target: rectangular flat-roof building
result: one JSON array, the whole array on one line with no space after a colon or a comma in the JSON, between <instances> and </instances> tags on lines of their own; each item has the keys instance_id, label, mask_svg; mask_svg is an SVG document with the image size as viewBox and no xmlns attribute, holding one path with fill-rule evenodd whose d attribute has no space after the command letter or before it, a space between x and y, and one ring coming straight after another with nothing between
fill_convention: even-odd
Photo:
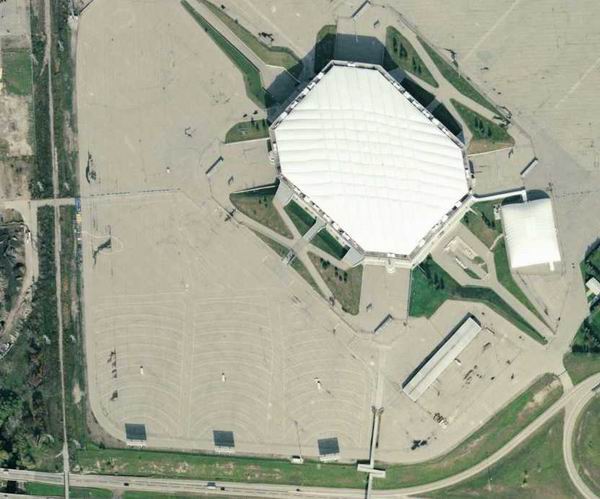
<instances>
[{"instance_id":1,"label":"rectangular flat-roof building","mask_svg":"<svg viewBox=\"0 0 600 499\"><path fill-rule=\"evenodd\" d=\"M415 371L404 385L403 390L413 401L417 401L422 394L431 386L444 371L460 354L469 344L481 330L481 326L477 320L469 314L450 335L441 343L436 348L425 362Z\"/></svg>"}]
</instances>

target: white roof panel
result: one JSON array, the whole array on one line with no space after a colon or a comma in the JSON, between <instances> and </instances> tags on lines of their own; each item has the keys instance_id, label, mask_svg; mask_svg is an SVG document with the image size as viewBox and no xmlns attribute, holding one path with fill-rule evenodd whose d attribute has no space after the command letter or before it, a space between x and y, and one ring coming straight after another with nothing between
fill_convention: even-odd
<instances>
[{"instance_id":1,"label":"white roof panel","mask_svg":"<svg viewBox=\"0 0 600 499\"><path fill-rule=\"evenodd\" d=\"M410 380L404 387L403 391L415 402L439 377L448 367L462 352L478 334L481 330L481 326L473 317L469 316L452 335L443 344L435 353Z\"/></svg>"},{"instance_id":2,"label":"white roof panel","mask_svg":"<svg viewBox=\"0 0 600 499\"><path fill-rule=\"evenodd\" d=\"M518 268L543 264L550 264L561 260L553 214L551 200L546 198L527 202L502 206L501 212L509 259L512 268Z\"/></svg>"},{"instance_id":3,"label":"white roof panel","mask_svg":"<svg viewBox=\"0 0 600 499\"><path fill-rule=\"evenodd\" d=\"M274 129L282 174L335 221L366 251L408 255L453 206L468 193L468 182L461 148L418 109L377 69L334 65L316 85Z\"/></svg>"}]
</instances>

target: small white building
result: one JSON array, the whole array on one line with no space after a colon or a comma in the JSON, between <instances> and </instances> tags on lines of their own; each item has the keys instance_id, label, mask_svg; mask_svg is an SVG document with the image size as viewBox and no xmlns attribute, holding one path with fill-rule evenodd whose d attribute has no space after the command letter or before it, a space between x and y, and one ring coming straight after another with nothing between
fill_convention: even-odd
<instances>
[{"instance_id":1,"label":"small white building","mask_svg":"<svg viewBox=\"0 0 600 499\"><path fill-rule=\"evenodd\" d=\"M545 264L550 265L550 269L554 271L554 264L561 261L556 228L550 199L546 198L526 202L506 205L501 207L501 215L506 241L508 256L511 268L515 269Z\"/></svg>"},{"instance_id":2,"label":"small white building","mask_svg":"<svg viewBox=\"0 0 600 499\"><path fill-rule=\"evenodd\" d=\"M593 296L597 296L600 295L600 283L595 277L591 277L586 283L586 289L587 287L589 293L595 295Z\"/></svg>"}]
</instances>

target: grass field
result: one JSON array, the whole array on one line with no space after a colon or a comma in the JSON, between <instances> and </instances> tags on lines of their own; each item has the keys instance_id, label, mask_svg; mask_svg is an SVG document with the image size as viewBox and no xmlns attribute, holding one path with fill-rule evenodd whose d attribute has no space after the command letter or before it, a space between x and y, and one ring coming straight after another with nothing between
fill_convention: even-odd
<instances>
[{"instance_id":1,"label":"grass field","mask_svg":"<svg viewBox=\"0 0 600 499\"><path fill-rule=\"evenodd\" d=\"M444 78L457 89L460 93L487 108L494 113L498 114L496 107L478 91L474 87L467 78L461 75L456 68L423 40L419 37L419 41L431 58Z\"/></svg>"},{"instance_id":2,"label":"grass field","mask_svg":"<svg viewBox=\"0 0 600 499\"><path fill-rule=\"evenodd\" d=\"M277 189L276 185L248 191L230 194L230 199L232 203L239 211L261 224L271 229L285 237L291 239L293 235L278 212L272 204Z\"/></svg>"},{"instance_id":3,"label":"grass field","mask_svg":"<svg viewBox=\"0 0 600 499\"><path fill-rule=\"evenodd\" d=\"M348 247L341 245L336 238L329 233L326 229L321 229L313 238L311 242L314 246L329 254L340 261L344 257L348 250Z\"/></svg>"},{"instance_id":4,"label":"grass field","mask_svg":"<svg viewBox=\"0 0 600 499\"><path fill-rule=\"evenodd\" d=\"M404 465L391 465L387 467L386 480L375 482L376 488L395 488L416 486L447 478L468 469L488 457L501 448L553 404L563 393L562 385L556 376L552 374L545 374L539 378L526 390L506 405L481 427L451 451L435 459L416 464Z\"/></svg>"},{"instance_id":5,"label":"grass field","mask_svg":"<svg viewBox=\"0 0 600 499\"><path fill-rule=\"evenodd\" d=\"M412 80L409 78L404 78L400 84L425 108L434 100L435 96L429 92L424 89Z\"/></svg>"},{"instance_id":6,"label":"grass field","mask_svg":"<svg viewBox=\"0 0 600 499\"><path fill-rule=\"evenodd\" d=\"M204 30L229 59L236 65L242 74L247 94L250 99L261 108L268 108L274 103L271 95L263 88L261 76L259 70L229 41L199 14L192 7L186 0L182 0L181 4L192 17Z\"/></svg>"},{"instance_id":7,"label":"grass field","mask_svg":"<svg viewBox=\"0 0 600 499\"><path fill-rule=\"evenodd\" d=\"M547 423L507 456L481 473L455 486L431 493L425 497L456 498L464 499L468 497L552 499L574 498L581 497L570 479L563 461L562 441L564 414L560 413Z\"/></svg>"},{"instance_id":8,"label":"grass field","mask_svg":"<svg viewBox=\"0 0 600 499\"><path fill-rule=\"evenodd\" d=\"M30 495L39 496L51 496L64 497L64 487L59 485L46 484L42 483L28 482L25 487L25 492ZM94 488L69 488L69 496L77 499L84 498L110 498L114 496L110 490Z\"/></svg>"},{"instance_id":9,"label":"grass field","mask_svg":"<svg viewBox=\"0 0 600 499\"><path fill-rule=\"evenodd\" d=\"M503 127L477 113L454 99L451 99L452 104L461 117L472 134L472 138L468 146L468 153L473 154L492 151L509 147L514 145L514 140Z\"/></svg>"},{"instance_id":10,"label":"grass field","mask_svg":"<svg viewBox=\"0 0 600 499\"><path fill-rule=\"evenodd\" d=\"M399 67L435 87L439 85L411 43L396 29L389 25L386 32L386 50L384 56L383 66L389 71Z\"/></svg>"},{"instance_id":11,"label":"grass field","mask_svg":"<svg viewBox=\"0 0 600 499\"><path fill-rule=\"evenodd\" d=\"M122 496L123 499L152 499L156 498L163 499L187 499L191 497L199 497L195 494L173 494L149 492L135 491L125 491ZM227 496L219 496L223 499L227 499ZM253 499L252 497L247 499Z\"/></svg>"},{"instance_id":12,"label":"grass field","mask_svg":"<svg viewBox=\"0 0 600 499\"><path fill-rule=\"evenodd\" d=\"M324 486L361 488L365 486L365 475L356 472L355 465L345 464L324 464L307 460L303 465L295 465L286 460L217 456L186 453L129 450L125 449L91 449L78 451L73 460L80 465L83 473L116 474L139 476L231 481L253 483L265 483L314 486Z\"/></svg>"},{"instance_id":13,"label":"grass field","mask_svg":"<svg viewBox=\"0 0 600 499\"><path fill-rule=\"evenodd\" d=\"M435 108L432 113L434 117L440 121L451 133L457 136L462 132L462 128L460 124L448 110L446 106L440 103Z\"/></svg>"},{"instance_id":14,"label":"grass field","mask_svg":"<svg viewBox=\"0 0 600 499\"><path fill-rule=\"evenodd\" d=\"M336 25L326 25L321 28L317 34L315 44L314 70L315 74L320 72L334 56L336 33Z\"/></svg>"},{"instance_id":15,"label":"grass field","mask_svg":"<svg viewBox=\"0 0 600 499\"><path fill-rule=\"evenodd\" d=\"M43 62L46 49L46 38L44 28L44 3L40 0L32 0L30 12L30 22L33 62L32 68L33 86L33 114L34 118L35 156L29 187L33 199L51 198L53 193L52 180L52 157L50 139L48 131L50 124L49 107L48 66Z\"/></svg>"},{"instance_id":16,"label":"grass field","mask_svg":"<svg viewBox=\"0 0 600 499\"><path fill-rule=\"evenodd\" d=\"M504 239L500 239L496 244L493 251L496 271L496 276L501 285L508 291L543 322L545 322L545 320L537 310L514 279L511 272L505 243Z\"/></svg>"},{"instance_id":17,"label":"grass field","mask_svg":"<svg viewBox=\"0 0 600 499\"><path fill-rule=\"evenodd\" d=\"M0 60L2 61L2 78L6 91L13 94L24 96L31 95L32 91L32 68L31 55L28 48L18 48L4 49L3 47Z\"/></svg>"},{"instance_id":18,"label":"grass field","mask_svg":"<svg viewBox=\"0 0 600 499\"><path fill-rule=\"evenodd\" d=\"M541 335L500 297L492 290L488 288L475 286L461 286L429 256L425 261L411 272L411 293L409 305L409 315L430 317L446 299L451 299L482 302L535 340L544 345L548 341Z\"/></svg>"},{"instance_id":19,"label":"grass field","mask_svg":"<svg viewBox=\"0 0 600 499\"><path fill-rule=\"evenodd\" d=\"M487 201L474 204L468 212L463 216L462 223L490 249L498 236L502 234L502 228L500 220L495 220L494 215L494 206L500 202L495 201Z\"/></svg>"},{"instance_id":20,"label":"grass field","mask_svg":"<svg viewBox=\"0 0 600 499\"><path fill-rule=\"evenodd\" d=\"M297 79L301 74L303 69L303 64L294 52L287 47L275 46L269 46L262 42L247 29L239 23L237 19L234 19L227 14L225 10L220 8L207 0L197 0L204 5L222 22L250 49L266 64L283 67Z\"/></svg>"},{"instance_id":21,"label":"grass field","mask_svg":"<svg viewBox=\"0 0 600 499\"><path fill-rule=\"evenodd\" d=\"M594 374L600 372L600 354L590 353L575 353L569 352L563 358L563 363L571 378L574 384L577 384Z\"/></svg>"},{"instance_id":22,"label":"grass field","mask_svg":"<svg viewBox=\"0 0 600 499\"><path fill-rule=\"evenodd\" d=\"M284 208L285 211L298 230L302 236L315 224L316 219L302 208L299 204L292 200Z\"/></svg>"},{"instance_id":23,"label":"grass field","mask_svg":"<svg viewBox=\"0 0 600 499\"><path fill-rule=\"evenodd\" d=\"M269 135L269 126L267 120L262 119L260 120L240 122L232 126L227 132L225 138L225 143L230 143L267 138Z\"/></svg>"},{"instance_id":24,"label":"grass field","mask_svg":"<svg viewBox=\"0 0 600 499\"><path fill-rule=\"evenodd\" d=\"M69 373L65 378L66 415L67 429L72 446L75 440L79 445L84 445L87 439L86 412L86 393L85 358L82 333L80 301L81 293L81 278L79 262L79 249L75 234L76 216L75 206L60 206L61 261L61 293L63 332L63 346L65 371Z\"/></svg>"},{"instance_id":25,"label":"grass field","mask_svg":"<svg viewBox=\"0 0 600 499\"><path fill-rule=\"evenodd\" d=\"M310 252L309 255L310 259L330 290L334 297L340 304L345 312L355 315L359 312L360 299L362 286L362 277L363 269L362 265L344 271L338 268L330 262Z\"/></svg>"},{"instance_id":26,"label":"grass field","mask_svg":"<svg viewBox=\"0 0 600 499\"><path fill-rule=\"evenodd\" d=\"M595 494L600 496L600 397L596 395L586 406L578 418L573 438L573 457L577 467L579 475Z\"/></svg>"}]
</instances>

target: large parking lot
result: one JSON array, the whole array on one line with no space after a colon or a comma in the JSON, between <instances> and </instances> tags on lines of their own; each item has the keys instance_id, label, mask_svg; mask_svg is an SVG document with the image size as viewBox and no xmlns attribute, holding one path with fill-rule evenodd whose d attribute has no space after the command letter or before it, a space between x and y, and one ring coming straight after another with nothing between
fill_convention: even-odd
<instances>
[{"instance_id":1,"label":"large parking lot","mask_svg":"<svg viewBox=\"0 0 600 499\"><path fill-rule=\"evenodd\" d=\"M342 458L368 458L373 405L384 404L378 458L392 460L418 460L444 452L465 437L541 373L556 368L556 357L535 363L543 349L484 306L448 301L429 319L405 320L407 275L387 276L382 268L367 272L364 300L373 301L373 317L364 328L371 330L388 307L398 319L378 336L356 331L247 228L229 219L210 194L266 182L273 175L264 143L225 145L222 141L227 129L257 107L246 97L240 72L175 1L95 0L80 19L77 68L79 136L81 171L85 333L91 408L103 429L123 441L126 423L145 423L150 447L214 450L213 431L233 431L238 453L317 455L319 439L338 437ZM462 356L415 405L401 392L402 381L469 311L478 317L485 328ZM293 13L282 8L280 17L274 2L246 9L249 2L239 1L249 21L273 32L300 52L309 51L320 25L335 21L333 10L321 9L315 21L309 14L320 2L296 2ZM204 171L222 155L222 171L209 184ZM445 430L432 419L437 411L446 417L453 431ZM429 440L429 445L415 452L409 449L414 438ZM226 185L229 170L238 172L235 186ZM567 252L575 254L583 234ZM421 20L422 13L416 6L409 11ZM385 280L385 288L377 289L377 279ZM270 23L275 19L282 23L277 30ZM296 19L312 19L306 25Z\"/></svg>"}]
</instances>

